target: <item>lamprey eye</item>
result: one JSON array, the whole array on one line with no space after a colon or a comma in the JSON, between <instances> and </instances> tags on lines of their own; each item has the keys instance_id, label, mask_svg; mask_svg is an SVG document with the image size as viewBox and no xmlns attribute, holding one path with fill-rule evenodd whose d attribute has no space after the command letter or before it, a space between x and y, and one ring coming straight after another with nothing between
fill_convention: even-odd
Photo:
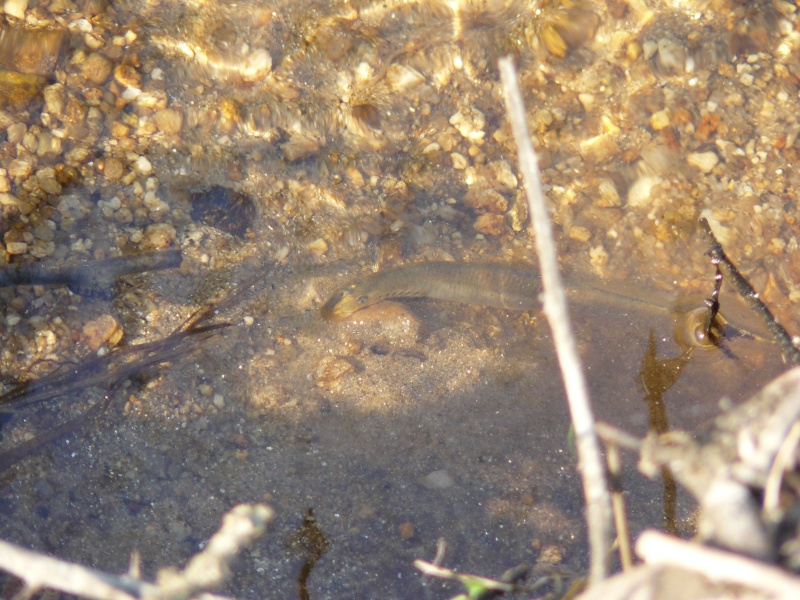
<instances>
[{"instance_id":1,"label":"lamprey eye","mask_svg":"<svg viewBox=\"0 0 800 600\"><path fill-rule=\"evenodd\" d=\"M363 305L367 303L369 299L370 298L366 295L362 295L357 298L357 302L359 305Z\"/></svg>"}]
</instances>

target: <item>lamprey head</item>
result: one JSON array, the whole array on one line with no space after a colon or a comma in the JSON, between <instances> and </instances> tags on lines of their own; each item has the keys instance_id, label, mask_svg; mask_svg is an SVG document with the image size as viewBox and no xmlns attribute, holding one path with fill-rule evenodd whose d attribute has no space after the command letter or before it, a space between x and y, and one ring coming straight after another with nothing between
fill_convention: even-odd
<instances>
[{"instance_id":1,"label":"lamprey head","mask_svg":"<svg viewBox=\"0 0 800 600\"><path fill-rule=\"evenodd\" d=\"M673 317L675 341L683 347L714 348L719 346L720 339L724 337L727 321L719 312L707 332L706 327L709 311L708 307L701 306L689 309L676 309Z\"/></svg>"},{"instance_id":2,"label":"lamprey head","mask_svg":"<svg viewBox=\"0 0 800 600\"><path fill-rule=\"evenodd\" d=\"M345 319L357 311L373 303L370 299L368 295L359 293L355 284L351 284L335 292L320 309L320 315L323 319L333 321L339 321Z\"/></svg>"}]
</instances>

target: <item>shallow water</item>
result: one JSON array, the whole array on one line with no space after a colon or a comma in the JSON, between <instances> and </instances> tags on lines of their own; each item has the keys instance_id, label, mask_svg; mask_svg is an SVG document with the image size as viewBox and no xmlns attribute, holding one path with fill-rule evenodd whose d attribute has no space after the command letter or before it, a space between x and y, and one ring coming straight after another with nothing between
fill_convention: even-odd
<instances>
[{"instance_id":1,"label":"shallow water","mask_svg":"<svg viewBox=\"0 0 800 600\"><path fill-rule=\"evenodd\" d=\"M676 296L711 293L714 276L694 227L700 213L710 217L728 250L791 329L795 326L797 225L789 199L797 84L779 66L793 67L779 44L795 45L794 11L764 12L782 33L774 44L755 37L734 60L725 19L737 19L741 6L718 3L698 14L659 5L652 21L627 6L611 15L590 3L577 5L573 20L591 28L590 14L603 15L591 42L563 32L557 5L544 5L541 25L526 2L499 8L463 2L459 19L446 6L325 3L180 4L131 2L122 7L49 6L35 15L71 32L42 97L3 107L2 165L9 190L3 204L4 262L93 258L178 246L185 255L180 270L131 276L112 303L78 296L58 288L2 289L2 376L25 380L89 355L85 324L110 313L125 331L122 345L162 339L197 309L218 301L214 321L233 323L198 350L139 378L116 394L98 419L20 462L2 475L0 537L109 571L123 573L134 548L142 552L144 575L188 559L215 530L223 513L239 502L269 502L278 513L266 536L243 555L225 592L240 598L295 597L306 554L295 541L309 508L330 547L312 568L307 586L311 598L452 596L457 588L421 578L411 565L415 558L432 559L439 537L448 540L447 566L491 576L556 549L558 570L580 573L587 565L581 488L568 438L568 413L546 322L542 316L424 301L381 304L344 323L323 322L317 311L333 290L373 269L415 260L534 260L493 59L510 50L518 57L564 268L572 280L617 289L646 303L575 293L572 313L597 415L638 436L645 435L650 420L641 373L652 331L656 361L678 358L669 307ZM696 350L662 400L670 426L694 429L722 410L721 397L739 403L784 368L776 347L763 341L732 340L728 352ZM100 390L35 406L3 426L3 447L10 448L102 398ZM664 522L663 484L645 481L629 463L625 469L633 531ZM662 40L687 41L695 62L690 73L673 65ZM676 516L681 532L689 532L692 503L681 495ZM687 157L713 151L719 163L704 173ZM576 42L559 58L553 30ZM213 190L214 204L199 209L203 190ZM753 318L737 309L735 321L754 328ZM734 309L730 291L723 290L723 310ZM697 42L700 30L715 52Z\"/></svg>"}]
</instances>

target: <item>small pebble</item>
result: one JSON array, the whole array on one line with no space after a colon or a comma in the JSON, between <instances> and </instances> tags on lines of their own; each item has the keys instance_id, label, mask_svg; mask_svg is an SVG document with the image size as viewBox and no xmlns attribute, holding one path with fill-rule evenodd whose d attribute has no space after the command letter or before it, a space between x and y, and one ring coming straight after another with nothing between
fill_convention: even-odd
<instances>
[{"instance_id":1,"label":"small pebble","mask_svg":"<svg viewBox=\"0 0 800 600\"><path fill-rule=\"evenodd\" d=\"M704 173L709 173L719 162L718 156L712 151L706 151L708 152L694 153L687 154L687 163L696 167Z\"/></svg>"},{"instance_id":2,"label":"small pebble","mask_svg":"<svg viewBox=\"0 0 800 600\"><path fill-rule=\"evenodd\" d=\"M613 207L617 207L621 206L621 199L614 183L608 179L604 179L598 185L598 189L599 197L596 203L597 206L606 208Z\"/></svg>"},{"instance_id":3,"label":"small pebble","mask_svg":"<svg viewBox=\"0 0 800 600\"><path fill-rule=\"evenodd\" d=\"M175 109L165 108L156 112L154 118L157 126L160 131L167 133L178 133L181 131L183 124L183 116L181 112Z\"/></svg>"},{"instance_id":4,"label":"small pebble","mask_svg":"<svg viewBox=\"0 0 800 600\"><path fill-rule=\"evenodd\" d=\"M398 531L402 540L409 540L413 538L415 534L415 529L413 523L409 522L404 522L398 526Z\"/></svg>"},{"instance_id":5,"label":"small pebble","mask_svg":"<svg viewBox=\"0 0 800 600\"><path fill-rule=\"evenodd\" d=\"M114 79L125 88L131 87L132 88L141 88L142 82L141 76L139 74L133 66L128 64L120 64L114 70Z\"/></svg>"},{"instance_id":6,"label":"small pebble","mask_svg":"<svg viewBox=\"0 0 800 600\"><path fill-rule=\"evenodd\" d=\"M135 172L140 175L147 176L151 174L152 170L152 165L148 159L144 156L140 156L135 162L133 166Z\"/></svg>"},{"instance_id":7,"label":"small pebble","mask_svg":"<svg viewBox=\"0 0 800 600\"><path fill-rule=\"evenodd\" d=\"M429 489L446 489L452 487L455 483L455 482L451 475L445 470L438 470L430 473L420 480L421 485Z\"/></svg>"},{"instance_id":8,"label":"small pebble","mask_svg":"<svg viewBox=\"0 0 800 600\"><path fill-rule=\"evenodd\" d=\"M682 45L670 39L663 38L658 41L658 54L657 61L659 66L668 74L680 74L685 71L686 61L686 50Z\"/></svg>"},{"instance_id":9,"label":"small pebble","mask_svg":"<svg viewBox=\"0 0 800 600\"><path fill-rule=\"evenodd\" d=\"M116 345L121 339L123 335L123 330L119 324L112 315L104 314L96 319L86 323L83 328L83 333L88 347L95 352L105 345L112 347Z\"/></svg>"},{"instance_id":10,"label":"small pebble","mask_svg":"<svg viewBox=\"0 0 800 600\"><path fill-rule=\"evenodd\" d=\"M117 157L110 157L105 161L104 170L105 177L109 181L117 181L123 176L123 164Z\"/></svg>"},{"instance_id":11,"label":"small pebble","mask_svg":"<svg viewBox=\"0 0 800 600\"><path fill-rule=\"evenodd\" d=\"M465 170L469 164L467 158L461 154L456 152L452 152L450 156L453 164L453 168L457 170Z\"/></svg>"},{"instance_id":12,"label":"small pebble","mask_svg":"<svg viewBox=\"0 0 800 600\"><path fill-rule=\"evenodd\" d=\"M300 134L294 134L289 141L281 145L280 147L287 161L292 162L305 159L315 155L320 151L320 145L314 140Z\"/></svg>"},{"instance_id":13,"label":"small pebble","mask_svg":"<svg viewBox=\"0 0 800 600\"><path fill-rule=\"evenodd\" d=\"M325 356L318 364L315 370L316 380L316 385L332 391L341 388L341 380L345 375L354 371L355 369L354 365L346 359L334 356Z\"/></svg>"},{"instance_id":14,"label":"small pebble","mask_svg":"<svg viewBox=\"0 0 800 600\"><path fill-rule=\"evenodd\" d=\"M20 20L24 20L26 11L28 6L28 0L5 0L4 5L4 10L5 14Z\"/></svg>"},{"instance_id":15,"label":"small pebble","mask_svg":"<svg viewBox=\"0 0 800 600\"><path fill-rule=\"evenodd\" d=\"M664 129L670 125L670 115L668 109L664 109L653 114L650 119L650 123L653 129L657 131Z\"/></svg>"},{"instance_id":16,"label":"small pebble","mask_svg":"<svg viewBox=\"0 0 800 600\"><path fill-rule=\"evenodd\" d=\"M326 254L328 250L328 245L326 241L322 238L318 238L318 239L308 244L307 248L312 255L318 256L322 256Z\"/></svg>"},{"instance_id":17,"label":"small pebble","mask_svg":"<svg viewBox=\"0 0 800 600\"><path fill-rule=\"evenodd\" d=\"M20 143L23 139L27 131L27 126L21 122L17 122L19 123L14 123L8 126L7 131L7 136L8 142L15 145Z\"/></svg>"},{"instance_id":18,"label":"small pebble","mask_svg":"<svg viewBox=\"0 0 800 600\"><path fill-rule=\"evenodd\" d=\"M33 166L29 160L19 159L14 159L8 164L7 169L8 175L13 178L17 178L21 180L27 179L32 174Z\"/></svg>"},{"instance_id":19,"label":"small pebble","mask_svg":"<svg viewBox=\"0 0 800 600\"><path fill-rule=\"evenodd\" d=\"M496 236L502 235L505 230L505 217L500 214L488 213L479 216L473 224L473 229L477 232L485 235Z\"/></svg>"},{"instance_id":20,"label":"small pebble","mask_svg":"<svg viewBox=\"0 0 800 600\"><path fill-rule=\"evenodd\" d=\"M641 207L649 203L652 190L662 180L658 177L641 176L630 187L628 191L628 198L627 205L632 208L636 208Z\"/></svg>"},{"instance_id":21,"label":"small pebble","mask_svg":"<svg viewBox=\"0 0 800 600\"><path fill-rule=\"evenodd\" d=\"M162 250L168 248L177 237L177 233L175 229L172 225L164 223L150 224L145 230L141 244L143 248L155 250Z\"/></svg>"},{"instance_id":22,"label":"small pebble","mask_svg":"<svg viewBox=\"0 0 800 600\"><path fill-rule=\"evenodd\" d=\"M482 141L485 135L486 120L484 114L475 108L467 107L462 109L450 117L449 121L459 132L463 137L471 141Z\"/></svg>"},{"instance_id":23,"label":"small pebble","mask_svg":"<svg viewBox=\"0 0 800 600\"><path fill-rule=\"evenodd\" d=\"M498 184L506 190L511 191L516 190L518 186L518 181L511 168L510 164L505 160L492 162L488 165L493 173Z\"/></svg>"},{"instance_id":24,"label":"small pebble","mask_svg":"<svg viewBox=\"0 0 800 600\"><path fill-rule=\"evenodd\" d=\"M538 562L553 565L557 565L563 562L566 552L564 548L558 545L550 544L543 547L538 557Z\"/></svg>"},{"instance_id":25,"label":"small pebble","mask_svg":"<svg viewBox=\"0 0 800 600\"><path fill-rule=\"evenodd\" d=\"M504 213L508 208L508 200L493 189L482 189L478 186L472 186L464 196L463 201L464 205L473 210L479 213Z\"/></svg>"},{"instance_id":26,"label":"small pebble","mask_svg":"<svg viewBox=\"0 0 800 600\"><path fill-rule=\"evenodd\" d=\"M600 134L600 135L592 137L581 142L579 148L579 152L586 160L597 163L603 162L619 154L621 150L615 141L613 134Z\"/></svg>"},{"instance_id":27,"label":"small pebble","mask_svg":"<svg viewBox=\"0 0 800 600\"><path fill-rule=\"evenodd\" d=\"M345 177L353 186L357 188L361 188L365 185L365 181L360 171L355 167L350 166L345 173Z\"/></svg>"},{"instance_id":28,"label":"small pebble","mask_svg":"<svg viewBox=\"0 0 800 600\"><path fill-rule=\"evenodd\" d=\"M572 239L583 242L588 242L591 238L591 233L586 227L578 226L572 226L569 231L569 237Z\"/></svg>"},{"instance_id":29,"label":"small pebble","mask_svg":"<svg viewBox=\"0 0 800 600\"><path fill-rule=\"evenodd\" d=\"M251 53L247 58L241 70L242 80L252 82L261 80L270 72L272 65L272 59L269 53L262 48Z\"/></svg>"},{"instance_id":30,"label":"small pebble","mask_svg":"<svg viewBox=\"0 0 800 600\"><path fill-rule=\"evenodd\" d=\"M112 70L112 65L110 61L102 55L98 53L94 53L89 55L81 66L81 72L86 79L92 83L99 85L103 84L111 74Z\"/></svg>"},{"instance_id":31,"label":"small pebble","mask_svg":"<svg viewBox=\"0 0 800 600\"><path fill-rule=\"evenodd\" d=\"M66 103L66 90L63 84L57 83L44 88L43 93L45 104L45 108L47 112L54 116L59 117L63 115Z\"/></svg>"},{"instance_id":32,"label":"small pebble","mask_svg":"<svg viewBox=\"0 0 800 600\"><path fill-rule=\"evenodd\" d=\"M24 242L7 242L6 245L6 250L8 254L15 255L21 255L27 253L28 248L28 244Z\"/></svg>"}]
</instances>

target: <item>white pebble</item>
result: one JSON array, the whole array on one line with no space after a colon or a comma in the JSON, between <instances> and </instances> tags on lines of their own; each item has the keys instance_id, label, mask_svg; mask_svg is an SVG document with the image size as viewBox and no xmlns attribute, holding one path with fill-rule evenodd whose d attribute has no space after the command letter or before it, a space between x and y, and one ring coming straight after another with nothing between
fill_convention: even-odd
<instances>
[{"instance_id":1,"label":"white pebble","mask_svg":"<svg viewBox=\"0 0 800 600\"><path fill-rule=\"evenodd\" d=\"M635 181L628 190L628 199L627 206L635 208L643 206L649 202L652 190L662 180L658 177L642 176Z\"/></svg>"},{"instance_id":2,"label":"white pebble","mask_svg":"<svg viewBox=\"0 0 800 600\"><path fill-rule=\"evenodd\" d=\"M709 173L719 162L718 156L712 151L705 152L688 154L687 159L687 163L698 168L704 173Z\"/></svg>"},{"instance_id":3,"label":"white pebble","mask_svg":"<svg viewBox=\"0 0 800 600\"><path fill-rule=\"evenodd\" d=\"M4 5L4 10L5 14L24 21L26 11L28 6L28 0L5 0Z\"/></svg>"},{"instance_id":4,"label":"white pebble","mask_svg":"<svg viewBox=\"0 0 800 600\"><path fill-rule=\"evenodd\" d=\"M6 250L8 254L15 255L19 255L27 253L28 244L24 242L7 242L6 245Z\"/></svg>"},{"instance_id":5,"label":"white pebble","mask_svg":"<svg viewBox=\"0 0 800 600\"><path fill-rule=\"evenodd\" d=\"M457 170L463 170L467 168L468 164L466 157L459 153L453 152L451 155L451 159L453 164L453 168Z\"/></svg>"},{"instance_id":6,"label":"white pebble","mask_svg":"<svg viewBox=\"0 0 800 600\"><path fill-rule=\"evenodd\" d=\"M670 125L670 114L668 109L664 109L651 115L650 123L654 130L660 130L664 129Z\"/></svg>"},{"instance_id":7,"label":"white pebble","mask_svg":"<svg viewBox=\"0 0 800 600\"><path fill-rule=\"evenodd\" d=\"M145 176L149 175L152 171L152 165L146 157L140 156L135 162L133 166L134 170L139 174Z\"/></svg>"},{"instance_id":8,"label":"white pebble","mask_svg":"<svg viewBox=\"0 0 800 600\"><path fill-rule=\"evenodd\" d=\"M93 27L91 23L85 18L81 18L76 20L69 23L68 28L71 31L76 31L82 33L89 33L93 31Z\"/></svg>"},{"instance_id":9,"label":"white pebble","mask_svg":"<svg viewBox=\"0 0 800 600\"><path fill-rule=\"evenodd\" d=\"M459 132L465 138L472 141L478 141L483 140L485 134L486 120L484 114L475 108L466 107L450 117L449 121Z\"/></svg>"},{"instance_id":10,"label":"white pebble","mask_svg":"<svg viewBox=\"0 0 800 600\"><path fill-rule=\"evenodd\" d=\"M122 93L122 98L127 102L131 102L137 98L142 94L141 89L128 86Z\"/></svg>"},{"instance_id":11,"label":"white pebble","mask_svg":"<svg viewBox=\"0 0 800 600\"><path fill-rule=\"evenodd\" d=\"M430 473L419 481L423 486L429 489L445 489L453 486L455 482L451 475L446 470L438 470Z\"/></svg>"}]
</instances>

